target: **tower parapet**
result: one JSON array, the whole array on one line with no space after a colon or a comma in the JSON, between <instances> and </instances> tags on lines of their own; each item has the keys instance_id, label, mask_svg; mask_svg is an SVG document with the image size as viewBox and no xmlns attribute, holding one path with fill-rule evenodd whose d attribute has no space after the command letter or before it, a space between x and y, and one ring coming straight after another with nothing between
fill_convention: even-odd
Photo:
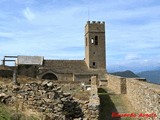
<instances>
[{"instance_id":1,"label":"tower parapet","mask_svg":"<svg viewBox=\"0 0 160 120\"><path fill-rule=\"evenodd\" d=\"M88 21L87 20L87 24L105 24L105 22L104 21L100 22L102 21L90 21L92 22Z\"/></svg>"},{"instance_id":2,"label":"tower parapet","mask_svg":"<svg viewBox=\"0 0 160 120\"><path fill-rule=\"evenodd\" d=\"M91 21L93 22L87 21L87 23L85 27L85 34L87 34L87 32L100 32L98 33L102 32L105 33L105 22L103 21L104 22L96 21Z\"/></svg>"}]
</instances>

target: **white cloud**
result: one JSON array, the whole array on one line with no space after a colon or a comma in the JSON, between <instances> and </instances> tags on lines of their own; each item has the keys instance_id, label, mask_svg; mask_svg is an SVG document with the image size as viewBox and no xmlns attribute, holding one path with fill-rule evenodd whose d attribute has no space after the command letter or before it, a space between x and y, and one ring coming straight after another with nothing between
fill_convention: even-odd
<instances>
[{"instance_id":1,"label":"white cloud","mask_svg":"<svg viewBox=\"0 0 160 120\"><path fill-rule=\"evenodd\" d=\"M23 13L24 17L30 21L34 20L35 19L35 15L31 10L29 7L26 7L23 11Z\"/></svg>"},{"instance_id":2,"label":"white cloud","mask_svg":"<svg viewBox=\"0 0 160 120\"><path fill-rule=\"evenodd\" d=\"M5 8L6 3L0 2L2 7L0 11L0 40L1 50L0 56L10 54L10 55L15 54L39 55L43 55L47 58L58 58L67 59L74 58L74 56L83 58L85 52L81 49L78 53L69 51L74 51L72 48L73 46L84 47L84 26L87 20L87 13L88 7L90 10L90 20L100 20L106 22L107 60L107 67L116 66L112 68L118 69L116 68L120 65L120 69L126 69L130 67L137 69L144 66L144 64L152 66L153 62L155 64L159 61L153 61L150 57L151 55L154 59L160 49L158 44L160 39L159 32L160 25L159 18L160 13L158 12L160 8L158 4L154 4L150 5L153 0L128 0L126 3L126 0L117 0L116 2L111 0L101 0L101 2L95 0L91 1L87 0L73 1L65 2L67 1L60 1L56 0L53 2L49 0L14 0L11 5L10 9ZM64 50L67 46L68 51ZM5 38L10 40L5 40Z\"/></svg>"},{"instance_id":3,"label":"white cloud","mask_svg":"<svg viewBox=\"0 0 160 120\"><path fill-rule=\"evenodd\" d=\"M128 53L125 57L125 60L137 60L141 57L137 54L133 53L129 54Z\"/></svg>"}]
</instances>

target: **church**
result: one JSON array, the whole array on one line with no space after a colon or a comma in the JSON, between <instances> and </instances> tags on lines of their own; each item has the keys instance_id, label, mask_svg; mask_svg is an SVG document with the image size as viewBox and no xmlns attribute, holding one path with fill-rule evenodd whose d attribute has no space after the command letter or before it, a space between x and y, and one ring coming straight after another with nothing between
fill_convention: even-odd
<instances>
[{"instance_id":1,"label":"church","mask_svg":"<svg viewBox=\"0 0 160 120\"><path fill-rule=\"evenodd\" d=\"M45 57L41 56L17 56L16 63L15 61L17 68L17 74L19 75L23 75L40 79L61 80L79 81L83 81L85 82L90 81L91 76L97 76L97 77L100 81L105 79L106 68L106 64L105 35L105 22L95 21L90 22L88 20L85 26L85 39L84 37L85 45L85 58L82 60L53 60L55 59L49 60L43 58Z\"/></svg>"}]
</instances>

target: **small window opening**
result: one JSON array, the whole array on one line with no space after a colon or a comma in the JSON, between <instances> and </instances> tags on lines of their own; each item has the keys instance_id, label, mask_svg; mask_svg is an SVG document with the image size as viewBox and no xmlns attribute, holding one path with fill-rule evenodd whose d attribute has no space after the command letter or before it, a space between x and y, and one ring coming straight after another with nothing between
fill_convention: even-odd
<instances>
[{"instance_id":1,"label":"small window opening","mask_svg":"<svg viewBox=\"0 0 160 120\"><path fill-rule=\"evenodd\" d=\"M94 39L92 37L91 41L92 45L94 43Z\"/></svg>"},{"instance_id":2,"label":"small window opening","mask_svg":"<svg viewBox=\"0 0 160 120\"><path fill-rule=\"evenodd\" d=\"M86 39L86 47L87 45L87 37Z\"/></svg>"},{"instance_id":3,"label":"small window opening","mask_svg":"<svg viewBox=\"0 0 160 120\"><path fill-rule=\"evenodd\" d=\"M94 67L96 65L94 61L93 64Z\"/></svg>"},{"instance_id":4,"label":"small window opening","mask_svg":"<svg viewBox=\"0 0 160 120\"><path fill-rule=\"evenodd\" d=\"M95 36L95 45L98 45L98 36Z\"/></svg>"}]
</instances>

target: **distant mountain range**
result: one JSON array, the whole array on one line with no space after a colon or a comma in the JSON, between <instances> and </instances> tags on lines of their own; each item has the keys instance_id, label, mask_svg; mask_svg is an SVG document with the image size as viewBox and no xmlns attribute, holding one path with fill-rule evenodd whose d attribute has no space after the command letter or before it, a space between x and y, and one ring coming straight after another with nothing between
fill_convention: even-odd
<instances>
[{"instance_id":1,"label":"distant mountain range","mask_svg":"<svg viewBox=\"0 0 160 120\"><path fill-rule=\"evenodd\" d=\"M131 71L127 70L128 71L123 71L111 73L110 74L123 77L134 78L138 78L140 77Z\"/></svg>"},{"instance_id":2,"label":"distant mountain range","mask_svg":"<svg viewBox=\"0 0 160 120\"><path fill-rule=\"evenodd\" d=\"M155 70L151 71L144 71L136 74L139 76L143 78L146 78L148 82L157 83L155 84L160 84L160 70Z\"/></svg>"},{"instance_id":3,"label":"distant mountain range","mask_svg":"<svg viewBox=\"0 0 160 120\"><path fill-rule=\"evenodd\" d=\"M147 81L153 83L160 84L160 70L146 71L145 71L138 73L135 74L134 72L127 70L128 71L123 71L111 73L110 74L123 77L134 78L146 78Z\"/></svg>"}]
</instances>

